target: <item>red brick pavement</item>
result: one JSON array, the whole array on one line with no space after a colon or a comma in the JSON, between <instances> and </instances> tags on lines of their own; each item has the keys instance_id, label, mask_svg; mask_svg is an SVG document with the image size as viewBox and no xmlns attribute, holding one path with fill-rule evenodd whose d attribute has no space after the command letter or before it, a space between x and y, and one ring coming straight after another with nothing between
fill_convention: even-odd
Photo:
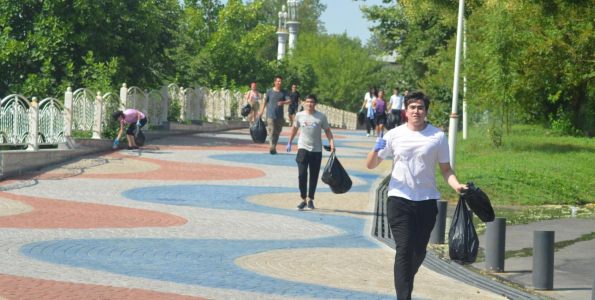
<instances>
[{"instance_id":1,"label":"red brick pavement","mask_svg":"<svg viewBox=\"0 0 595 300\"><path fill-rule=\"evenodd\" d=\"M0 275L0 297L10 300L38 300L42 299L77 300L111 299L132 300L208 300L210 299L199 297L195 297L166 293L137 289L124 288L98 285L74 283L37 279L6 275Z\"/></svg>"},{"instance_id":2,"label":"red brick pavement","mask_svg":"<svg viewBox=\"0 0 595 300\"><path fill-rule=\"evenodd\" d=\"M0 228L74 228L78 229L99 228L127 228L150 227L163 227L180 226L187 223L187 219L167 213L108 205L49 199L36 197L17 195L5 192L0 192L0 197L23 202L33 207L33 211L17 215L0 217Z\"/></svg>"}]
</instances>

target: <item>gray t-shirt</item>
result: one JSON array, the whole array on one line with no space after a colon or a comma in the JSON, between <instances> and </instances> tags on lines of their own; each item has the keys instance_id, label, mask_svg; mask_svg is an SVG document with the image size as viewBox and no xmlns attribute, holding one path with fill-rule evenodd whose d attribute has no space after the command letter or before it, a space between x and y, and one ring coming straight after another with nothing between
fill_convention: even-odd
<instances>
[{"instance_id":1,"label":"gray t-shirt","mask_svg":"<svg viewBox=\"0 0 595 300\"><path fill-rule=\"evenodd\" d=\"M327 118L323 113L316 111L311 115L307 114L305 110L296 114L295 123L295 128L300 127L301 129L300 136L298 142L298 149L304 149L313 152L322 152L322 141L321 137L322 129L329 129L330 127L328 123Z\"/></svg>"},{"instance_id":2,"label":"gray t-shirt","mask_svg":"<svg viewBox=\"0 0 595 300\"><path fill-rule=\"evenodd\" d=\"M285 101L290 99L289 94L286 90L282 89L278 92L271 88L267 92L265 98L265 102L268 105L267 110L267 117L275 119L283 119L284 113L284 106L279 106L277 102Z\"/></svg>"}]
</instances>

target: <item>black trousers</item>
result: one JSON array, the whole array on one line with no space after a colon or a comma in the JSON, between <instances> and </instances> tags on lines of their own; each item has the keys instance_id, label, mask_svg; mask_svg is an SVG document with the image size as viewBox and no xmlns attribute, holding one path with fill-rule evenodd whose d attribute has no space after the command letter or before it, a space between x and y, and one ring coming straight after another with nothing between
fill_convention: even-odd
<instances>
[{"instance_id":1,"label":"black trousers","mask_svg":"<svg viewBox=\"0 0 595 300\"><path fill-rule=\"evenodd\" d=\"M395 127L400 126L402 121L401 120L401 110L397 110L393 109L391 112L395 117Z\"/></svg>"},{"instance_id":2,"label":"black trousers","mask_svg":"<svg viewBox=\"0 0 595 300\"><path fill-rule=\"evenodd\" d=\"M134 131L136 130L136 126L137 128L136 122L130 124L126 132L127 135L134 135ZM141 126L140 125L141 129L147 123L147 119L145 116L145 118L140 120Z\"/></svg>"},{"instance_id":3,"label":"black trousers","mask_svg":"<svg viewBox=\"0 0 595 300\"><path fill-rule=\"evenodd\" d=\"M322 156L322 152L311 152L304 149L299 149L296 157L296 161L298 165L299 177L299 186L301 197L302 199L306 199L306 196L313 200L317 186L321 163ZM308 189L308 167L310 175L309 181L309 192Z\"/></svg>"},{"instance_id":4,"label":"black trousers","mask_svg":"<svg viewBox=\"0 0 595 300\"><path fill-rule=\"evenodd\" d=\"M388 200L388 219L396 246L396 252L394 268L394 275L395 287L398 300L411 300L412 290L413 292L414 277L425 259L427 246L436 220L436 216L438 212L436 200L413 201L398 197L391 196Z\"/></svg>"},{"instance_id":5,"label":"black trousers","mask_svg":"<svg viewBox=\"0 0 595 300\"><path fill-rule=\"evenodd\" d=\"M365 121L367 132L369 135L370 133L370 129L375 130L375 123L374 119L371 119L367 117L366 116Z\"/></svg>"}]
</instances>

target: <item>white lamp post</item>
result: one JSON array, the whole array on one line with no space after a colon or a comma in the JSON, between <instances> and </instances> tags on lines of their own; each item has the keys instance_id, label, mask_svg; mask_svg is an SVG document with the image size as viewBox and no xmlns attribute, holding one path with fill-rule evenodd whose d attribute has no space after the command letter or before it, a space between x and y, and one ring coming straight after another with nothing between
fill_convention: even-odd
<instances>
[{"instance_id":1,"label":"white lamp post","mask_svg":"<svg viewBox=\"0 0 595 300\"><path fill-rule=\"evenodd\" d=\"M465 0L459 0L459 8L457 32L456 49L455 65L454 74L453 93L452 112L450 116L449 131L449 141L450 159L451 169L455 170L456 163L455 159L456 153L456 143L458 123L457 105L458 97L458 92L460 72L461 49L463 30L464 7Z\"/></svg>"},{"instance_id":2,"label":"white lamp post","mask_svg":"<svg viewBox=\"0 0 595 300\"><path fill-rule=\"evenodd\" d=\"M297 41L298 27L301 24L298 21L298 12L299 0L288 0L287 4L289 12L289 18L287 22L289 33L289 47L291 50L295 49Z\"/></svg>"},{"instance_id":3,"label":"white lamp post","mask_svg":"<svg viewBox=\"0 0 595 300\"><path fill-rule=\"evenodd\" d=\"M279 19L279 25L277 33L278 37L278 54L277 59L280 60L284 59L287 40L288 34L286 27L287 19L287 14L285 11L285 6L283 6L282 11L278 13Z\"/></svg>"}]
</instances>

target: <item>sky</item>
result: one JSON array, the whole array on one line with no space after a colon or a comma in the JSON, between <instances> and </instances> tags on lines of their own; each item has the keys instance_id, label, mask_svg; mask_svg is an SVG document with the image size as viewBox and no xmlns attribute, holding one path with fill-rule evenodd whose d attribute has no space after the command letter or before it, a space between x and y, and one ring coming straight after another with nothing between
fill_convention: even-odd
<instances>
[{"instance_id":1,"label":"sky","mask_svg":"<svg viewBox=\"0 0 595 300\"><path fill-rule=\"evenodd\" d=\"M345 0L321 0L321 3L325 4L327 7L321 16L321 21L325 23L325 27L329 34L341 34L346 32L349 37L358 37L364 45L372 35L368 27L374 24L363 18L363 15L359 8L362 5L377 5L382 4L382 0L366 0L365 2L361 1ZM220 1L226 5L226 0Z\"/></svg>"}]
</instances>

